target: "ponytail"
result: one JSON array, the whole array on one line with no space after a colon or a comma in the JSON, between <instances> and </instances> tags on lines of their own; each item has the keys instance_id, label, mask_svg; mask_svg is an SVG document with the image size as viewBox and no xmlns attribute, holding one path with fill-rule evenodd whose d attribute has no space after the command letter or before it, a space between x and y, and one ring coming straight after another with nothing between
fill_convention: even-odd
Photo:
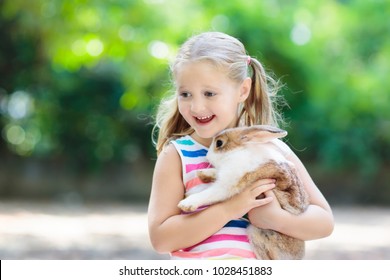
<instances>
[{"instance_id":1,"label":"ponytail","mask_svg":"<svg viewBox=\"0 0 390 280\"><path fill-rule=\"evenodd\" d=\"M252 81L250 93L248 97L245 101L241 109L239 116L239 123L236 125L244 125L249 126L259 124L264 124L278 126L281 120L281 116L275 111L276 94L280 87L279 83L271 77L267 75L261 63L256 59L250 56L250 61L248 58L248 64L252 73L251 77Z\"/></svg>"}]
</instances>

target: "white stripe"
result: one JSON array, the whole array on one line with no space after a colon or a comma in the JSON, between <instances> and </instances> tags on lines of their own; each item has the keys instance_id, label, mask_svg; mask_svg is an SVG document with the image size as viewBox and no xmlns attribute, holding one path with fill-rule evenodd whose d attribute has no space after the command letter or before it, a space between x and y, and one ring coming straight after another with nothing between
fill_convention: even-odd
<instances>
[{"instance_id":1,"label":"white stripe","mask_svg":"<svg viewBox=\"0 0 390 280\"><path fill-rule=\"evenodd\" d=\"M232 227L225 227L227 228L223 228L213 235L218 234L223 234L240 235L247 235L247 233L246 228Z\"/></svg>"}]
</instances>

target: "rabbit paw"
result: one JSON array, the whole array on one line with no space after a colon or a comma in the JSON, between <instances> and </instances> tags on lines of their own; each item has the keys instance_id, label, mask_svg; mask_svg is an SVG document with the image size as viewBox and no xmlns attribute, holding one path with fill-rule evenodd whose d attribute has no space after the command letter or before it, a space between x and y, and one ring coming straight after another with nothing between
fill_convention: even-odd
<instances>
[{"instance_id":1,"label":"rabbit paw","mask_svg":"<svg viewBox=\"0 0 390 280\"><path fill-rule=\"evenodd\" d=\"M189 196L188 198L181 200L178 205L179 208L184 211L187 212L195 211L198 207L190 198Z\"/></svg>"},{"instance_id":2,"label":"rabbit paw","mask_svg":"<svg viewBox=\"0 0 390 280\"><path fill-rule=\"evenodd\" d=\"M216 180L216 169L212 168L208 169L205 169L197 171L197 174L199 178L200 178L202 182L206 183L215 182Z\"/></svg>"}]
</instances>

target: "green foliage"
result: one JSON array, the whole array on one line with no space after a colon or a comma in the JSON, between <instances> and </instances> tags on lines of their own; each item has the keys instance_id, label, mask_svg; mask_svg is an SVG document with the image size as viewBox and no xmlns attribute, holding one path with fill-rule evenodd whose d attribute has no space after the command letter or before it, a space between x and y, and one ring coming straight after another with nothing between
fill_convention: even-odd
<instances>
[{"instance_id":1,"label":"green foliage","mask_svg":"<svg viewBox=\"0 0 390 280\"><path fill-rule=\"evenodd\" d=\"M319 162L325 170L356 170L360 177L371 178L389 164L390 152L390 93L390 80L387 76L390 71L390 23L387 19L390 9L390 1L319 1L297 0L290 1L268 0L230 1L208 0L181 1L167 0L109 0L36 1L6 0L0 3L0 128L8 149L22 156L64 158L80 167L90 169L110 160L135 160L141 155L155 156L150 138L152 116L159 99L169 88L168 63L181 43L192 34L208 30L219 30L237 37L246 45L249 54L260 59L287 86L281 91L291 108L283 108L289 131L289 142L300 151L303 159Z\"/></svg>"}]
</instances>

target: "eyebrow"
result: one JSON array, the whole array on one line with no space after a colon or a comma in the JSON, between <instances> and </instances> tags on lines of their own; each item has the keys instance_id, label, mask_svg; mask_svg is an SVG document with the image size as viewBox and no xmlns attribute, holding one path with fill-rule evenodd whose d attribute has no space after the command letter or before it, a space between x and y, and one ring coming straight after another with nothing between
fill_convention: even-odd
<instances>
[{"instance_id":1,"label":"eyebrow","mask_svg":"<svg viewBox=\"0 0 390 280\"><path fill-rule=\"evenodd\" d=\"M213 91L219 91L220 89L221 88L205 85L207 86L203 86L202 85L203 89ZM177 90L182 91L187 91L189 90L185 87L181 86L177 88Z\"/></svg>"},{"instance_id":2,"label":"eyebrow","mask_svg":"<svg viewBox=\"0 0 390 280\"><path fill-rule=\"evenodd\" d=\"M191 92L189 90L183 87L180 87L176 89L176 92L180 92L178 93L183 92Z\"/></svg>"}]
</instances>

